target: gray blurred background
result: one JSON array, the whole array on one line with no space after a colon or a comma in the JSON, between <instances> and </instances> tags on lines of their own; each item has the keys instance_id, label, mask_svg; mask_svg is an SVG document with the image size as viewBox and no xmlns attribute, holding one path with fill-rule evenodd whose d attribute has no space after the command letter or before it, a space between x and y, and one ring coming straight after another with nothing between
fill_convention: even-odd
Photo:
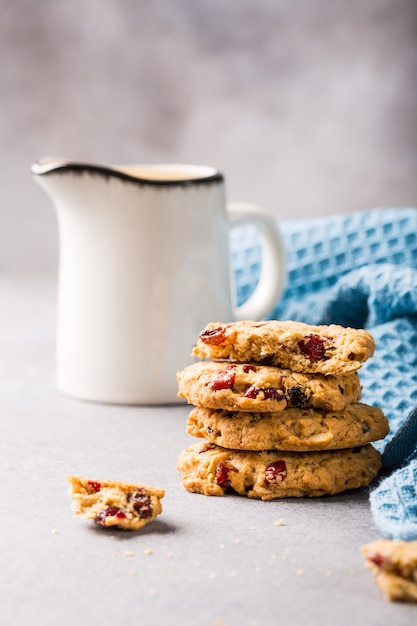
<instances>
[{"instance_id":1,"label":"gray blurred background","mask_svg":"<svg viewBox=\"0 0 417 626\"><path fill-rule=\"evenodd\" d=\"M214 165L226 174L229 199L259 202L281 220L356 211L375 207L417 205L417 2L411 0L119 0L0 0L0 132L1 136L0 273L56 274L58 247L55 213L48 198L34 183L29 172L31 162L42 156L60 156L99 163L182 162Z\"/></svg>"}]
</instances>

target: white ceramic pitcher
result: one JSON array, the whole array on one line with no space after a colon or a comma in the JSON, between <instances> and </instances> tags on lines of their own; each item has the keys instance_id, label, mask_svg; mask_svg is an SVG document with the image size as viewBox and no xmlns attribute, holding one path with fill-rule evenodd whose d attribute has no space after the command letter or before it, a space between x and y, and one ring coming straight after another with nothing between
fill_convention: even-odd
<instances>
[{"instance_id":1,"label":"white ceramic pitcher","mask_svg":"<svg viewBox=\"0 0 417 626\"><path fill-rule=\"evenodd\" d=\"M195 165L128 165L107 167L47 158L32 164L32 174L52 200L57 212L60 244L57 345L57 386L63 393L85 400L129 404L148 404L178 402L176 372L192 362L191 352L199 333L208 322L225 322L237 319L259 319L268 314L281 294L285 280L285 266L283 246L275 220L253 205L233 204L226 206L224 178L215 168ZM259 284L249 300L240 307L236 308L229 256L229 226L247 222L255 223L260 231L263 254Z\"/></svg>"}]
</instances>

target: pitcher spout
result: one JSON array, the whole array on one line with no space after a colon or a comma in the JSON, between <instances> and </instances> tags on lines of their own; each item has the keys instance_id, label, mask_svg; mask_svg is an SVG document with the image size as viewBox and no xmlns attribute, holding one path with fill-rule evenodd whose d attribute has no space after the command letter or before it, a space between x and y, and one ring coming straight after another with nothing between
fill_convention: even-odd
<instances>
[{"instance_id":1,"label":"pitcher spout","mask_svg":"<svg viewBox=\"0 0 417 626\"><path fill-rule=\"evenodd\" d=\"M31 173L34 175L42 175L57 169L61 168L66 167L69 162L68 160L61 158L45 157L34 162L31 166Z\"/></svg>"},{"instance_id":2,"label":"pitcher spout","mask_svg":"<svg viewBox=\"0 0 417 626\"><path fill-rule=\"evenodd\" d=\"M89 174L100 175L104 178L111 176L118 177L117 169L110 166L103 166L95 164L83 162L77 162L62 158L46 157L35 161L31 166L31 173L42 186L41 179L56 178L54 174Z\"/></svg>"}]
</instances>

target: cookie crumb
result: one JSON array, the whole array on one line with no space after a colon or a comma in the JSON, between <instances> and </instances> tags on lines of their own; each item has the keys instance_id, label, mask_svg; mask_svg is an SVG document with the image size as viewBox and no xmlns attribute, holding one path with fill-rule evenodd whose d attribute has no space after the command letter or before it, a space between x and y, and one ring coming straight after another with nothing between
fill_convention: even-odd
<instances>
[{"instance_id":1,"label":"cookie crumb","mask_svg":"<svg viewBox=\"0 0 417 626\"><path fill-rule=\"evenodd\" d=\"M225 545L224 544L220 544L219 547L220 549L224 549Z\"/></svg>"},{"instance_id":2,"label":"cookie crumb","mask_svg":"<svg viewBox=\"0 0 417 626\"><path fill-rule=\"evenodd\" d=\"M284 520L283 518L280 518L275 522L275 526L283 526L284 524Z\"/></svg>"},{"instance_id":3,"label":"cookie crumb","mask_svg":"<svg viewBox=\"0 0 417 626\"><path fill-rule=\"evenodd\" d=\"M144 552L144 554L148 556L148 555L152 555L153 553L152 549L148 548L146 548Z\"/></svg>"},{"instance_id":4,"label":"cookie crumb","mask_svg":"<svg viewBox=\"0 0 417 626\"><path fill-rule=\"evenodd\" d=\"M325 576L330 577L332 576L332 572L331 570L327 570L325 573Z\"/></svg>"},{"instance_id":5,"label":"cookie crumb","mask_svg":"<svg viewBox=\"0 0 417 626\"><path fill-rule=\"evenodd\" d=\"M130 577L131 576L135 576L136 575L136 571L135 569L131 569L129 572Z\"/></svg>"},{"instance_id":6,"label":"cookie crumb","mask_svg":"<svg viewBox=\"0 0 417 626\"><path fill-rule=\"evenodd\" d=\"M174 556L172 552L169 552L166 554L166 558L173 558L173 556Z\"/></svg>"},{"instance_id":7,"label":"cookie crumb","mask_svg":"<svg viewBox=\"0 0 417 626\"><path fill-rule=\"evenodd\" d=\"M148 592L150 596L151 595L155 595L159 592L158 591L157 589L153 587L154 588L150 588Z\"/></svg>"},{"instance_id":8,"label":"cookie crumb","mask_svg":"<svg viewBox=\"0 0 417 626\"><path fill-rule=\"evenodd\" d=\"M209 576L210 579L213 580L217 579L218 577L219 576L215 573L211 573Z\"/></svg>"},{"instance_id":9,"label":"cookie crumb","mask_svg":"<svg viewBox=\"0 0 417 626\"><path fill-rule=\"evenodd\" d=\"M303 576L304 574L304 570L300 569L297 570L297 575L299 576Z\"/></svg>"},{"instance_id":10,"label":"cookie crumb","mask_svg":"<svg viewBox=\"0 0 417 626\"><path fill-rule=\"evenodd\" d=\"M58 529L55 528L51 530L51 534L55 535L59 534L59 533Z\"/></svg>"},{"instance_id":11,"label":"cookie crumb","mask_svg":"<svg viewBox=\"0 0 417 626\"><path fill-rule=\"evenodd\" d=\"M134 555L132 551L128 550L124 552L124 556L127 557L132 557Z\"/></svg>"},{"instance_id":12,"label":"cookie crumb","mask_svg":"<svg viewBox=\"0 0 417 626\"><path fill-rule=\"evenodd\" d=\"M231 577L235 577L237 575L237 571L236 570L232 570L232 572L230 574Z\"/></svg>"},{"instance_id":13,"label":"cookie crumb","mask_svg":"<svg viewBox=\"0 0 417 626\"><path fill-rule=\"evenodd\" d=\"M236 538L235 540L235 544L239 544L241 543L241 539L240 538Z\"/></svg>"}]
</instances>

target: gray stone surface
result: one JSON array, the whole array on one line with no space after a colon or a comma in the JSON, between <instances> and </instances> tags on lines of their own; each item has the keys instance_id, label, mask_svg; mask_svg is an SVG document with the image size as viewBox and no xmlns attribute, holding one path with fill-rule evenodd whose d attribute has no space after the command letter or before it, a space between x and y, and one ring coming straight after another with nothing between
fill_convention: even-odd
<instances>
[{"instance_id":1,"label":"gray stone surface","mask_svg":"<svg viewBox=\"0 0 417 626\"><path fill-rule=\"evenodd\" d=\"M48 199L32 182L28 166L40 156L53 155L103 163L186 162L216 165L227 174L229 200L243 200L261 203L279 218L314 216L386 206L415 205L417 201L417 161L416 140L417 118L417 6L414 0L353 0L349 2L290 0L156 0L151 2L143 0L2 0L0 27L0 140L2 201L0 205L0 271L55 273L58 246L55 216Z\"/></svg>"},{"instance_id":2,"label":"gray stone surface","mask_svg":"<svg viewBox=\"0 0 417 626\"><path fill-rule=\"evenodd\" d=\"M0 623L9 626L111 626L115 624L161 626L272 626L283 623L293 626L333 624L348 626L352 624L410 626L416 620L416 607L389 603L374 583L360 556L359 546L379 537L370 515L366 489L333 497L262 502L231 496L219 498L190 494L183 489L175 467L179 452L193 440L184 432L188 406L128 407L84 403L58 394L54 384L55 289L54 281L4 278L0 280L0 490L2 511L0 518L0 576L1 602ZM72 473L94 477L150 482L166 489L163 514L152 524L136 533L106 531L72 517L65 476ZM274 524L283 517L284 526Z\"/></svg>"}]
</instances>

